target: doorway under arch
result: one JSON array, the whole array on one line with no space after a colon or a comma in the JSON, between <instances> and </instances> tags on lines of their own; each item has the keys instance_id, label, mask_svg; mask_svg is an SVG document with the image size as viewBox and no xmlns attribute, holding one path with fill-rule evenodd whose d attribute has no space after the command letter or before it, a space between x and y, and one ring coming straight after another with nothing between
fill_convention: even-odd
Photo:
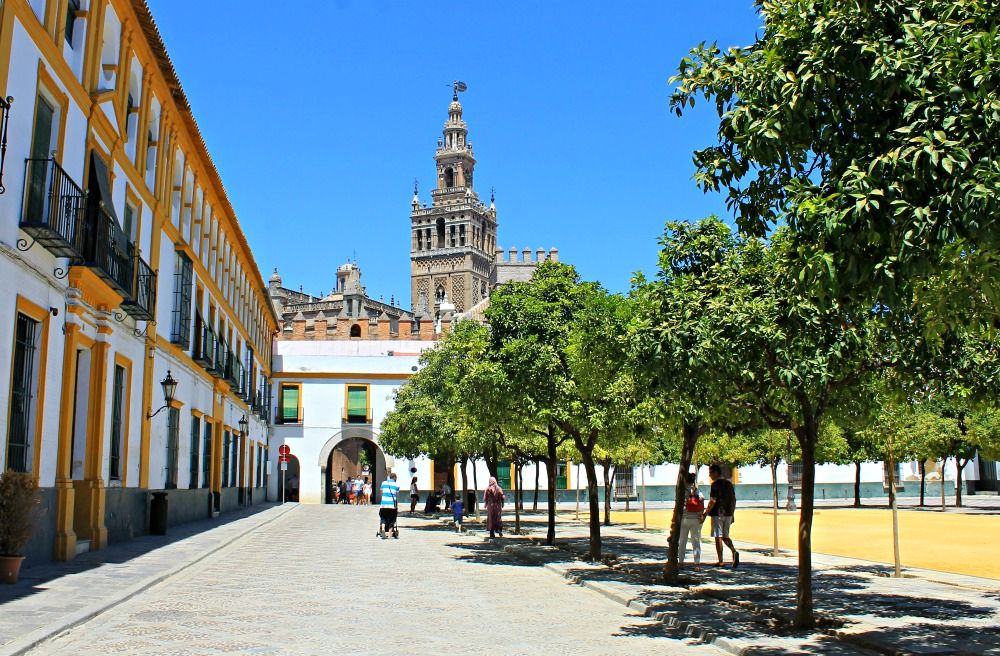
<instances>
[{"instance_id":1,"label":"doorway under arch","mask_svg":"<svg viewBox=\"0 0 1000 656\"><path fill-rule=\"evenodd\" d=\"M301 481L300 478L300 463L298 459L295 455L289 455L288 469L284 472L284 477L282 482L284 486L284 500L287 502L299 502Z\"/></svg>"},{"instance_id":2,"label":"doorway under arch","mask_svg":"<svg viewBox=\"0 0 1000 656\"><path fill-rule=\"evenodd\" d=\"M379 485L387 477L388 469L385 455L374 440L367 437L356 436L342 438L330 449L323 467L324 471L324 503L334 503L334 486L341 481L358 476L367 477L372 486L372 505L380 502Z\"/></svg>"}]
</instances>

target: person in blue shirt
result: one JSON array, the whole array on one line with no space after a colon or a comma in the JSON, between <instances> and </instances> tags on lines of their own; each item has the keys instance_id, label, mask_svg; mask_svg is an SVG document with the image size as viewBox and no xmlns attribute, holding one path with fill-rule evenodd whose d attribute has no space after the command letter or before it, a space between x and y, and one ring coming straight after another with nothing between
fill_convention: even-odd
<instances>
[{"instance_id":1,"label":"person in blue shirt","mask_svg":"<svg viewBox=\"0 0 1000 656\"><path fill-rule=\"evenodd\" d=\"M462 533L462 526L464 511L464 503L461 498L460 494L456 493L455 498L451 506L454 522L457 532Z\"/></svg>"},{"instance_id":2,"label":"person in blue shirt","mask_svg":"<svg viewBox=\"0 0 1000 656\"><path fill-rule=\"evenodd\" d=\"M377 535L383 539L387 538L387 532L391 530L393 538L399 538L398 528L396 524L398 509L398 502L399 486L396 481L396 473L390 473L389 478L382 482L380 489L380 493L381 499L379 513L380 519L379 530Z\"/></svg>"}]
</instances>

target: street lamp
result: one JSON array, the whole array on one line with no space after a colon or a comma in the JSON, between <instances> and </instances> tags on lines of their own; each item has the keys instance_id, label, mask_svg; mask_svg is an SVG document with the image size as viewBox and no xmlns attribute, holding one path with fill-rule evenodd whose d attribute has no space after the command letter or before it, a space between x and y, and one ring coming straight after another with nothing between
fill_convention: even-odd
<instances>
[{"instance_id":1,"label":"street lamp","mask_svg":"<svg viewBox=\"0 0 1000 656\"><path fill-rule=\"evenodd\" d=\"M242 418L238 422L242 435L245 436L247 435L248 431L249 422L245 414L244 414Z\"/></svg>"},{"instance_id":2,"label":"street lamp","mask_svg":"<svg viewBox=\"0 0 1000 656\"><path fill-rule=\"evenodd\" d=\"M170 406L174 398L178 382L172 378L169 368L166 377L160 382L163 389L165 404L154 412L153 411L147 412L147 419L150 419L163 410Z\"/></svg>"}]
</instances>

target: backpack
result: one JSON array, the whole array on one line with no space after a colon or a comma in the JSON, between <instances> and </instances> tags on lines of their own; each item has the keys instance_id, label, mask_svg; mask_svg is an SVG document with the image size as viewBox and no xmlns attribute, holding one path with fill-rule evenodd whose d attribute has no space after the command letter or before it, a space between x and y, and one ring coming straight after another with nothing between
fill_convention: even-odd
<instances>
[{"instance_id":1,"label":"backpack","mask_svg":"<svg viewBox=\"0 0 1000 656\"><path fill-rule=\"evenodd\" d=\"M704 511L704 500L695 493L689 493L686 500L685 509L687 513L700 513Z\"/></svg>"}]
</instances>

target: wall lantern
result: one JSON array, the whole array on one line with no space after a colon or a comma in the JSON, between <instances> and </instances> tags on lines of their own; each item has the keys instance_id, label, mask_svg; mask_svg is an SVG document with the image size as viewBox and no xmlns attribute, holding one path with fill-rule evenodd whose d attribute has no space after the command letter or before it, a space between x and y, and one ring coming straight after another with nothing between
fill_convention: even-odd
<instances>
[{"instance_id":1,"label":"wall lantern","mask_svg":"<svg viewBox=\"0 0 1000 656\"><path fill-rule=\"evenodd\" d=\"M163 389L165 404L154 412L147 413L147 418L150 419L166 408L170 406L174 398L178 382L172 378L169 368L166 377L160 382Z\"/></svg>"},{"instance_id":2,"label":"wall lantern","mask_svg":"<svg viewBox=\"0 0 1000 656\"><path fill-rule=\"evenodd\" d=\"M14 99L11 95L4 98L0 97L0 195L6 191L3 185L3 171L7 145L8 123L10 109Z\"/></svg>"},{"instance_id":3,"label":"wall lantern","mask_svg":"<svg viewBox=\"0 0 1000 656\"><path fill-rule=\"evenodd\" d=\"M242 418L238 422L242 436L246 436L248 432L249 422L245 414L244 414Z\"/></svg>"}]
</instances>

